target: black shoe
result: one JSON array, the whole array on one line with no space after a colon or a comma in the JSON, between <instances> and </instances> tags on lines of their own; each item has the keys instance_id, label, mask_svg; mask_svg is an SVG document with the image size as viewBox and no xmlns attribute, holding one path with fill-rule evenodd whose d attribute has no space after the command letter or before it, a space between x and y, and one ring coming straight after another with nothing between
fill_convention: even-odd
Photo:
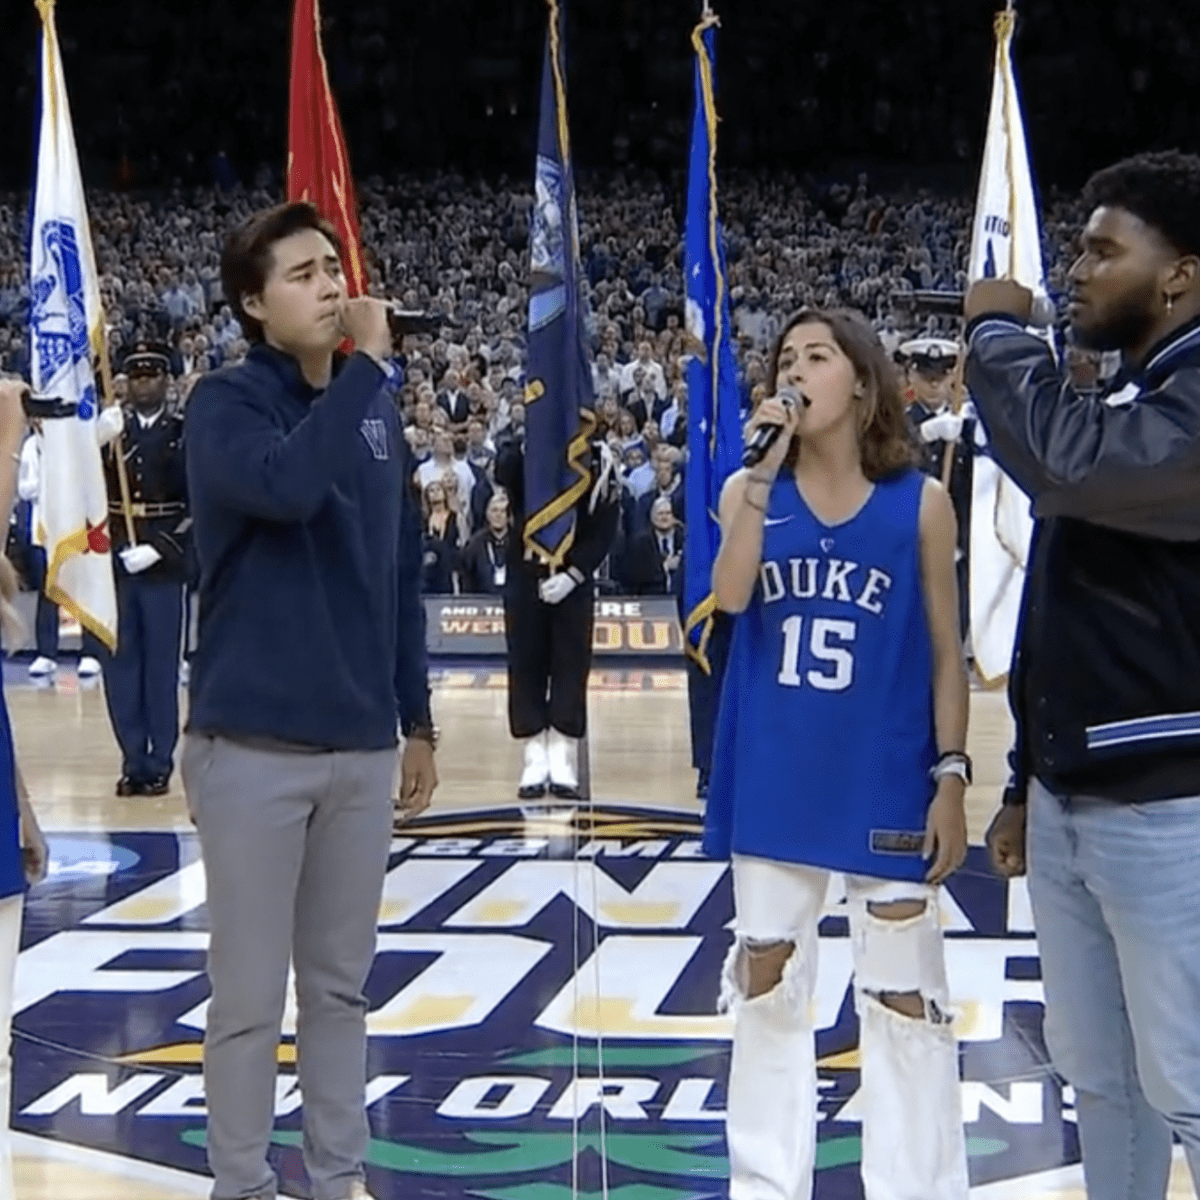
<instances>
[{"instance_id":1,"label":"black shoe","mask_svg":"<svg viewBox=\"0 0 1200 1200\"><path fill-rule=\"evenodd\" d=\"M540 784L522 786L518 788L518 798L523 800L543 798L546 794L546 783L538 783Z\"/></svg>"},{"instance_id":2,"label":"black shoe","mask_svg":"<svg viewBox=\"0 0 1200 1200\"><path fill-rule=\"evenodd\" d=\"M581 799L581 794L578 786L573 786L555 783L552 781L549 786L550 791L553 796L560 799L577 800Z\"/></svg>"},{"instance_id":3,"label":"black shoe","mask_svg":"<svg viewBox=\"0 0 1200 1200\"><path fill-rule=\"evenodd\" d=\"M122 776L116 784L115 793L117 797L128 797L143 794L143 783L128 776Z\"/></svg>"},{"instance_id":4,"label":"black shoe","mask_svg":"<svg viewBox=\"0 0 1200 1200\"><path fill-rule=\"evenodd\" d=\"M170 789L170 775L163 775L142 783L138 794L151 797L159 797L167 795Z\"/></svg>"}]
</instances>

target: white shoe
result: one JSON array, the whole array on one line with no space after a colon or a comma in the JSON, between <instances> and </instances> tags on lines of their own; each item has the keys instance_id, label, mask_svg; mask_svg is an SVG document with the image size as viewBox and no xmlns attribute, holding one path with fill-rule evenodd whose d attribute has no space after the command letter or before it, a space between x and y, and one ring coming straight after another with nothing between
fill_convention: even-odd
<instances>
[{"instance_id":1,"label":"white shoe","mask_svg":"<svg viewBox=\"0 0 1200 1200\"><path fill-rule=\"evenodd\" d=\"M38 678L42 678L54 674L57 669L57 662L46 656L37 656L29 666L28 672L31 677Z\"/></svg>"},{"instance_id":2,"label":"white shoe","mask_svg":"<svg viewBox=\"0 0 1200 1200\"><path fill-rule=\"evenodd\" d=\"M77 675L81 678L92 678L99 675L102 669L100 662L95 657L89 656L84 656L79 659L77 670Z\"/></svg>"},{"instance_id":3,"label":"white shoe","mask_svg":"<svg viewBox=\"0 0 1200 1200\"><path fill-rule=\"evenodd\" d=\"M525 740L524 759L524 767L518 790L518 797L522 799L540 798L545 795L550 772L547 757L547 732L543 731Z\"/></svg>"},{"instance_id":4,"label":"white shoe","mask_svg":"<svg viewBox=\"0 0 1200 1200\"><path fill-rule=\"evenodd\" d=\"M577 770L577 741L552 728L549 732L547 754L549 766L550 791L556 797L570 799L580 799Z\"/></svg>"}]
</instances>

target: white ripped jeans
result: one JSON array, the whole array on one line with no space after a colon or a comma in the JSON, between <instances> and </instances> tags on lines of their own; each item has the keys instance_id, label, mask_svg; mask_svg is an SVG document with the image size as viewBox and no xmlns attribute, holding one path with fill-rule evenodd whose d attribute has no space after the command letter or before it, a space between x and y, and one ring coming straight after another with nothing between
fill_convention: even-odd
<instances>
[{"instance_id":1,"label":"white ripped jeans","mask_svg":"<svg viewBox=\"0 0 1200 1200\"><path fill-rule=\"evenodd\" d=\"M863 1116L862 1175L866 1200L966 1200L969 1188L961 1107L957 1045L948 1013L949 999L936 889L925 884L846 876L862 1062L860 1106ZM816 1139L817 1086L812 1011L820 923L830 872L808 866L734 855L733 868L737 936L725 967L722 1003L735 1015L727 1110L731 1200L809 1200L812 1194ZM750 959L756 951L790 942L793 949L774 988L749 999ZM873 906L920 900L926 906L918 916L896 920L875 914ZM907 1016L878 997L913 993L923 1001L924 1017Z\"/></svg>"}]
</instances>

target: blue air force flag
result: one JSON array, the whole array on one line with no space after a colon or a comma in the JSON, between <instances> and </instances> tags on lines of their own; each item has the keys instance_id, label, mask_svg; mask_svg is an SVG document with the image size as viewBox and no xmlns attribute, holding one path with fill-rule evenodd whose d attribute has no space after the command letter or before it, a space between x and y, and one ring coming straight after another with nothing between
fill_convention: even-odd
<instances>
[{"instance_id":1,"label":"blue air force flag","mask_svg":"<svg viewBox=\"0 0 1200 1200\"><path fill-rule=\"evenodd\" d=\"M690 157L685 241L686 321L691 358L688 368L688 459L686 507L689 518L686 529L684 590L685 649L707 671L707 648L715 606L710 577L721 538L717 515L720 492L730 474L739 468L742 444L735 358L732 346L730 308L726 279L723 235L718 217L715 165L717 124L715 101L715 16L704 18L691 35L695 54L695 107Z\"/></svg>"},{"instance_id":2,"label":"blue air force flag","mask_svg":"<svg viewBox=\"0 0 1200 1200\"><path fill-rule=\"evenodd\" d=\"M1010 11L997 14L993 91L974 224L969 266L970 281L991 277L1014 279L1034 292L1036 302L1046 300L1039 222L1011 53L1015 14ZM971 515L969 567L970 630L977 667L986 680L996 680L1006 674L1010 666L1032 530L1029 500L981 446L975 460Z\"/></svg>"},{"instance_id":3,"label":"blue air force flag","mask_svg":"<svg viewBox=\"0 0 1200 1200\"><path fill-rule=\"evenodd\" d=\"M116 641L117 615L108 533L108 503L96 428L98 401L93 362L104 350L104 330L99 287L54 18L54 0L36 0L41 20L41 115L30 246L31 338L31 380L34 392L78 405L76 417L44 421L40 505L41 527L35 534L47 553L46 594L112 648Z\"/></svg>"},{"instance_id":4,"label":"blue air force flag","mask_svg":"<svg viewBox=\"0 0 1200 1200\"><path fill-rule=\"evenodd\" d=\"M575 538L575 505L590 487L589 440L595 427L591 380L580 292L579 237L568 128L565 79L564 16L560 0L547 0L549 21L543 71L535 180L535 205L530 230L531 286L526 390L525 498L527 515L523 535L526 551L553 568L560 567Z\"/></svg>"}]
</instances>

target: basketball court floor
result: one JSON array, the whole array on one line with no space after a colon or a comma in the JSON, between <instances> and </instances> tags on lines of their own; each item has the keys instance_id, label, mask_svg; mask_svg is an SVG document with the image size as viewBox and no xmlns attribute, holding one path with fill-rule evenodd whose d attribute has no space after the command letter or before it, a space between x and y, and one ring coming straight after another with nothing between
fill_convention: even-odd
<instances>
[{"instance_id":1,"label":"basketball court floor","mask_svg":"<svg viewBox=\"0 0 1200 1200\"><path fill-rule=\"evenodd\" d=\"M730 1026L715 1012L720 968L730 940L731 892L727 868L701 858L682 671L598 671L590 692L592 802L572 809L515 802L518 752L506 733L504 675L490 668L437 674L434 711L443 734L435 809L396 835L380 917L379 953L369 985L369 1185L378 1200L424 1197L553 1200L609 1194L617 1200L681 1200L725 1194L727 1172L721 1123ZM111 793L119 766L99 688L82 689L68 666L50 687L31 687L20 665L8 665L8 696L22 764L52 848L52 872L28 897L14 1018L13 1144L17 1200L176 1200L207 1195L200 1057L206 1010L204 880L196 841L178 785L166 799L117 800ZM971 743L979 780L970 795L971 857L943 894L943 917L962 1057L963 1103L975 1196L983 1200L1083 1198L1072 1099L1048 1069L1043 1039L1039 966L1025 888L993 877L979 843L1002 782L1009 721L1001 695L979 692L974 695ZM851 1000L847 930L834 880L823 925L816 1015L821 1095L817 1198L858 1198L857 1029ZM281 1044L274 1156L286 1195L306 1196L299 1146L300 1108L290 1010ZM1171 1183L1173 1200L1194 1195L1179 1160Z\"/></svg>"}]
</instances>

